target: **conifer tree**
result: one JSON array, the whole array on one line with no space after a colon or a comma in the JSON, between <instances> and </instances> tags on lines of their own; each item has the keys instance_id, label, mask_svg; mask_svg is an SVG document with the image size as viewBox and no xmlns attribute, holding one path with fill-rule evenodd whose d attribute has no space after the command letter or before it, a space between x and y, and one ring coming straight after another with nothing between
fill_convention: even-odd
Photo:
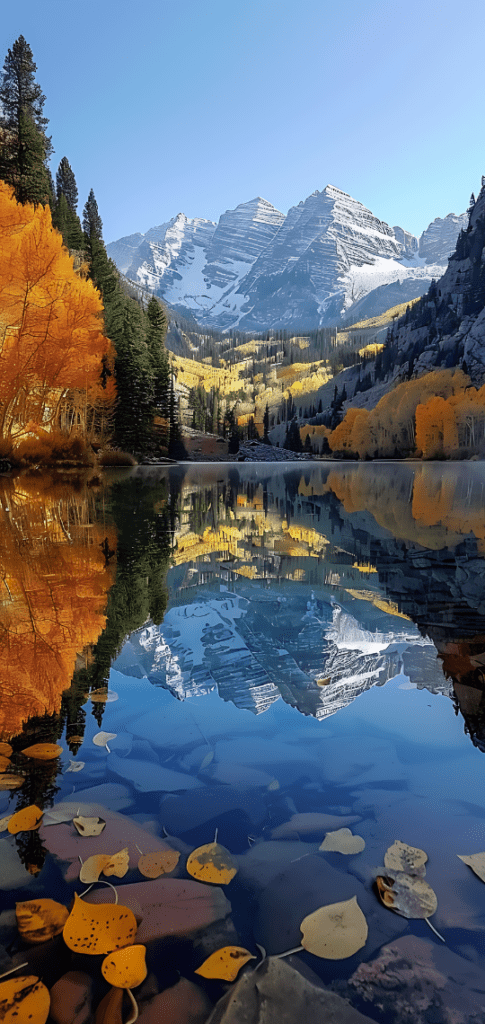
<instances>
[{"instance_id":1,"label":"conifer tree","mask_svg":"<svg viewBox=\"0 0 485 1024\"><path fill-rule=\"evenodd\" d=\"M53 151L50 137L44 133L49 120L42 114L45 98L34 76L36 69L31 48L21 34L8 53L4 63L0 95L0 177L14 188L16 198L19 202L46 203L53 201L50 173L47 166L47 160Z\"/></svg>"},{"instance_id":2,"label":"conifer tree","mask_svg":"<svg viewBox=\"0 0 485 1024\"><path fill-rule=\"evenodd\" d=\"M62 193L65 197L69 208L73 214L77 214L78 194L77 186L74 174L66 157L62 157L56 175L56 193L58 201Z\"/></svg>"},{"instance_id":3,"label":"conifer tree","mask_svg":"<svg viewBox=\"0 0 485 1024\"><path fill-rule=\"evenodd\" d=\"M168 318L165 308L153 295L147 306L146 315L148 323L147 334L147 342L152 369L153 381L153 399L154 409L164 415L168 412L169 373L169 365L167 353L165 347L165 340L168 328Z\"/></svg>"}]
</instances>

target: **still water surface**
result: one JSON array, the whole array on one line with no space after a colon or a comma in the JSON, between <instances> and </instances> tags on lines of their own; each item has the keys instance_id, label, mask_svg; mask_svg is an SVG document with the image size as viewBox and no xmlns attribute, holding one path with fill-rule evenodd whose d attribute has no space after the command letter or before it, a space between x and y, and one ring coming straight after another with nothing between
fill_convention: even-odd
<instances>
[{"instance_id":1,"label":"still water surface","mask_svg":"<svg viewBox=\"0 0 485 1024\"><path fill-rule=\"evenodd\" d=\"M84 809L123 815L127 828L137 824L148 838L169 833L184 851L217 838L237 858L238 873L226 891L240 943L256 953L256 942L274 955L300 943L300 920L318 907L356 896L370 927L365 947L345 961L330 961L299 953L326 984L345 980L394 938L409 934L440 944L423 921L397 915L381 906L373 883L387 848L397 839L428 853L426 878L439 900L432 922L452 952L479 966L485 951L485 886L457 856L485 851L485 551L484 464L412 465L185 466L114 473L104 481L33 478L4 479L0 486L0 646L0 738L13 746L13 756L1 768L0 818L33 803L46 812L66 800ZM11 913L16 901L46 895L66 903L84 887L77 881L78 859L58 836L71 825L44 823L39 831L0 835L2 896L0 936L5 964L20 948ZM366 840L365 850L352 856L318 851L326 832L345 826ZM64 752L52 762L31 761L21 750L39 742L59 742ZM354 1003L375 1020L398 1020L356 997ZM100 732L113 734L105 746L93 742ZM24 779L19 789L8 787L11 774ZM131 863L127 883L141 879Z\"/></svg>"}]
</instances>

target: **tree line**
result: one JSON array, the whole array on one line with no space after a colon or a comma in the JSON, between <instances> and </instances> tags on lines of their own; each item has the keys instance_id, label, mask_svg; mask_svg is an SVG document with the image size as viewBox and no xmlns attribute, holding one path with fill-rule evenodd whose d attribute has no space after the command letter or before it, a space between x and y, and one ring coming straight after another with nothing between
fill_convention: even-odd
<instances>
[{"instance_id":1,"label":"tree line","mask_svg":"<svg viewBox=\"0 0 485 1024\"><path fill-rule=\"evenodd\" d=\"M174 389L165 342L169 320L163 304L153 296L147 303L129 294L113 262L107 256L97 202L92 188L79 219L76 177L66 156L61 158L54 183L48 162L53 152L44 111L45 96L35 78L36 66L29 43L20 35L5 58L0 89L0 167L2 215L2 255L0 271L3 277L0 305L0 413L3 440L26 434L49 433L55 428L63 435L82 437L96 447L118 448L142 456L163 450L176 459L183 453ZM28 351L28 318L45 341L36 370ZM37 247L37 265L41 294L35 294L30 286L34 240ZM82 307L85 314L84 336L75 323ZM90 366L86 367L86 345L90 350ZM96 406L104 398L103 416ZM53 373L56 346L58 367ZM41 363L48 349L43 375Z\"/></svg>"}]
</instances>

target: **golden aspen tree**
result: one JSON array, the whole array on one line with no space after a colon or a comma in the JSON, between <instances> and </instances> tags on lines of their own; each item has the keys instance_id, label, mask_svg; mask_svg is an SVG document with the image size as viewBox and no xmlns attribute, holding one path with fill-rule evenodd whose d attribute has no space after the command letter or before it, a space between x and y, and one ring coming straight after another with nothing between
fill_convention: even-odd
<instances>
[{"instance_id":1,"label":"golden aspen tree","mask_svg":"<svg viewBox=\"0 0 485 1024\"><path fill-rule=\"evenodd\" d=\"M34 424L46 428L58 425L61 406L71 402L86 410L76 418L79 429L85 431L88 412L97 402L108 409L115 396L113 378L107 377L106 387L102 387L101 374L103 361L112 358L111 344L102 331L102 301L92 283L78 276L60 235L52 226L49 207L17 204L10 187L0 181L0 436L11 439L20 436Z\"/></svg>"}]
</instances>

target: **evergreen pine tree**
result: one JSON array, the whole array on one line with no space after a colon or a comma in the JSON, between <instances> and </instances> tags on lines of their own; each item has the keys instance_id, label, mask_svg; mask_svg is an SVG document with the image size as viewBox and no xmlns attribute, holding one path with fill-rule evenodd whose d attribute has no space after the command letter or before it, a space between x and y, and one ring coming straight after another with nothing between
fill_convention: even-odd
<instances>
[{"instance_id":1,"label":"evergreen pine tree","mask_svg":"<svg viewBox=\"0 0 485 1024\"><path fill-rule=\"evenodd\" d=\"M183 443L181 430L177 412L174 384L174 376L172 372L170 381L169 400L169 439L168 452L169 458L177 460L187 458L187 452Z\"/></svg>"},{"instance_id":2,"label":"evergreen pine tree","mask_svg":"<svg viewBox=\"0 0 485 1024\"><path fill-rule=\"evenodd\" d=\"M62 157L56 175L56 193L58 201L62 193L65 197L69 208L73 214L77 214L78 194L77 186L74 174L66 157Z\"/></svg>"},{"instance_id":3,"label":"evergreen pine tree","mask_svg":"<svg viewBox=\"0 0 485 1024\"><path fill-rule=\"evenodd\" d=\"M153 381L153 404L157 412L166 416L168 409L169 378L170 374L168 357L165 347L165 340L168 328L168 318L165 307L152 295L146 310L146 315L148 323L147 332L147 342L152 369Z\"/></svg>"},{"instance_id":4,"label":"evergreen pine tree","mask_svg":"<svg viewBox=\"0 0 485 1024\"><path fill-rule=\"evenodd\" d=\"M13 186L18 202L49 203L52 198L51 178L47 165L47 160L53 151L50 137L44 133L49 120L42 115L45 97L34 77L36 69L31 48L21 34L8 53L4 63L2 81L0 88L0 178Z\"/></svg>"}]
</instances>

